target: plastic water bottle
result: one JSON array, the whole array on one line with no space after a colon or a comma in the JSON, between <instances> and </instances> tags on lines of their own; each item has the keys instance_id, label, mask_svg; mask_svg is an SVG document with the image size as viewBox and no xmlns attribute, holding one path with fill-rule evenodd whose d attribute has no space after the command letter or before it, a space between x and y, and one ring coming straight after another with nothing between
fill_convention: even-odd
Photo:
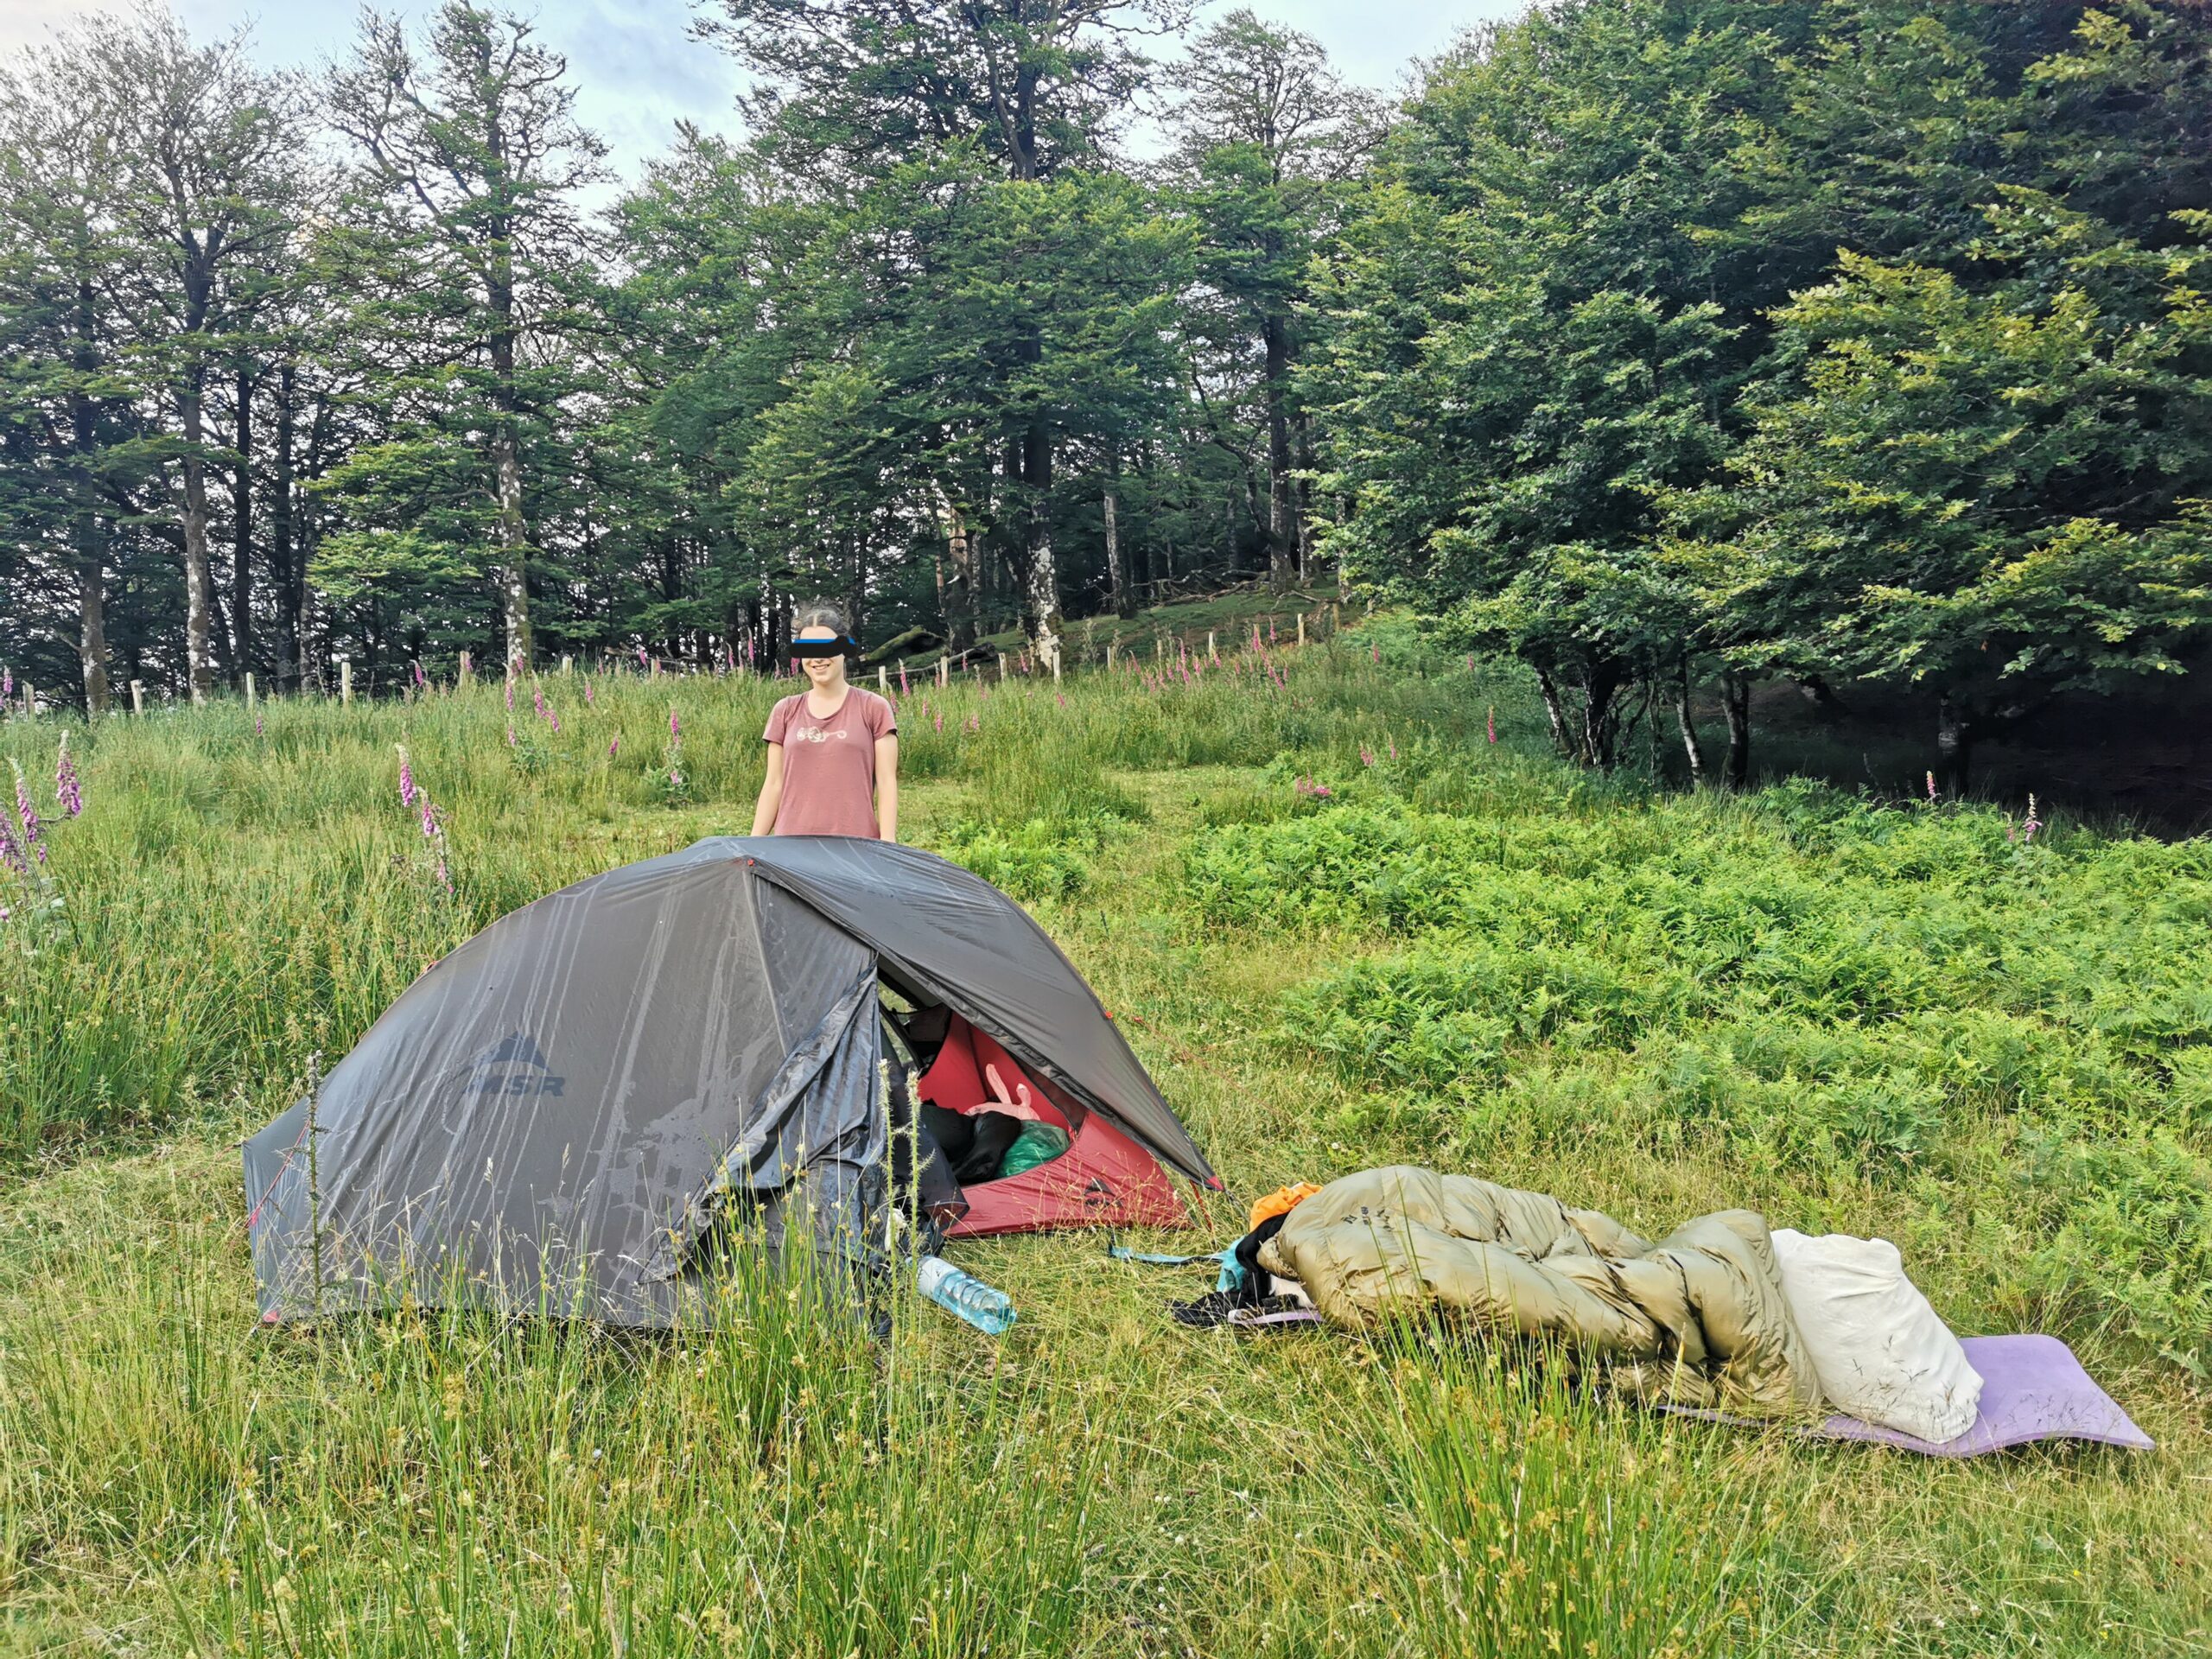
<instances>
[{"instance_id":1,"label":"plastic water bottle","mask_svg":"<svg viewBox=\"0 0 2212 1659\"><path fill-rule=\"evenodd\" d=\"M939 1256L925 1255L919 1262L917 1281L921 1294L989 1336L1001 1335L1014 1323L1017 1316L1014 1305L1004 1294L969 1275Z\"/></svg>"}]
</instances>

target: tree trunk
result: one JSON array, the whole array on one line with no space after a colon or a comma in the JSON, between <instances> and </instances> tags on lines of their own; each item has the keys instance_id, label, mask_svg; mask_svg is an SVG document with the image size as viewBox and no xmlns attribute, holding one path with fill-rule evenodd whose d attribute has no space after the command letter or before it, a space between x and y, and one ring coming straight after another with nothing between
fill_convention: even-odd
<instances>
[{"instance_id":1,"label":"tree trunk","mask_svg":"<svg viewBox=\"0 0 2212 1659\"><path fill-rule=\"evenodd\" d=\"M780 671L789 656L791 607L788 599L779 589L771 592L768 622L769 667L772 673Z\"/></svg>"},{"instance_id":2,"label":"tree trunk","mask_svg":"<svg viewBox=\"0 0 2212 1659\"><path fill-rule=\"evenodd\" d=\"M1939 695L1937 715L1938 774L1946 792L1955 798L1963 794L1969 782L1971 752L1974 734L1973 724L1948 692Z\"/></svg>"},{"instance_id":3,"label":"tree trunk","mask_svg":"<svg viewBox=\"0 0 2212 1659\"><path fill-rule=\"evenodd\" d=\"M1745 789L1749 782L1751 729L1751 682L1745 676L1725 671L1722 678L1723 702L1728 728L1728 746L1725 771L1728 787L1737 791Z\"/></svg>"},{"instance_id":4,"label":"tree trunk","mask_svg":"<svg viewBox=\"0 0 2212 1659\"><path fill-rule=\"evenodd\" d=\"M1301 585L1312 582L1314 544L1313 505L1310 484L1302 477L1294 482L1294 505L1296 532L1298 576ZM1310 422L1302 413L1296 422L1296 447L1299 468L1304 472L1313 472L1315 463Z\"/></svg>"},{"instance_id":5,"label":"tree trunk","mask_svg":"<svg viewBox=\"0 0 2212 1659\"><path fill-rule=\"evenodd\" d=\"M252 550L251 471L252 435L251 410L254 380L248 369L241 365L235 377L235 447L238 455L232 475L233 531L232 590L231 605L232 657L235 671L242 677L253 668L251 631Z\"/></svg>"},{"instance_id":6,"label":"tree trunk","mask_svg":"<svg viewBox=\"0 0 2212 1659\"><path fill-rule=\"evenodd\" d=\"M73 535L74 572L79 598L80 668L87 717L98 716L109 708L111 695L108 649L105 630L104 537L98 512L91 458L98 440L96 408L80 382L71 397L73 467L76 505ZM78 285L79 325L76 362L81 373L88 376L97 363L93 338L94 295L91 283L86 279Z\"/></svg>"},{"instance_id":7,"label":"tree trunk","mask_svg":"<svg viewBox=\"0 0 2212 1659\"><path fill-rule=\"evenodd\" d=\"M517 443L512 424L504 424L493 438L498 490L501 542L499 571L508 665L526 671L533 658L526 569L527 539L523 508L523 480Z\"/></svg>"},{"instance_id":8,"label":"tree trunk","mask_svg":"<svg viewBox=\"0 0 2212 1659\"><path fill-rule=\"evenodd\" d=\"M277 373L275 443L272 476L269 492L270 512L270 558L276 624L274 681L279 690L296 690L299 676L298 598L301 574L296 569L292 504L295 421L293 400L296 371L290 361L284 362Z\"/></svg>"},{"instance_id":9,"label":"tree trunk","mask_svg":"<svg viewBox=\"0 0 2212 1659\"><path fill-rule=\"evenodd\" d=\"M213 598L209 563L208 512L200 445L205 435L198 371L194 369L178 397L186 450L182 462L182 498L181 515L187 607L186 631L188 693L194 702L203 702L213 693L214 683L211 616Z\"/></svg>"},{"instance_id":10,"label":"tree trunk","mask_svg":"<svg viewBox=\"0 0 2212 1659\"><path fill-rule=\"evenodd\" d=\"M1539 669L1536 672L1541 694L1547 713L1555 747L1560 755L1568 756L1573 752L1568 735L1564 708L1556 683L1548 671Z\"/></svg>"},{"instance_id":11,"label":"tree trunk","mask_svg":"<svg viewBox=\"0 0 2212 1659\"><path fill-rule=\"evenodd\" d=\"M1582 728L1580 741L1581 764L1599 770L1610 772L1614 761L1614 746L1618 728L1617 694L1620 686L1618 672L1609 664L1590 668L1586 676Z\"/></svg>"},{"instance_id":12,"label":"tree trunk","mask_svg":"<svg viewBox=\"0 0 2212 1659\"><path fill-rule=\"evenodd\" d=\"M1134 607L1128 574L1121 550L1118 531L1116 495L1110 481L1103 497L1105 551L1114 609L1117 617L1127 620L1134 615Z\"/></svg>"},{"instance_id":13,"label":"tree trunk","mask_svg":"<svg viewBox=\"0 0 2212 1659\"><path fill-rule=\"evenodd\" d=\"M1058 573L1049 511L1049 494L1052 480L1052 448L1050 429L1040 422L1029 426L1022 443L1022 480L1027 496L1023 570L1025 623L1030 643L1039 663L1048 671L1057 668L1060 661L1061 632L1065 625L1058 588Z\"/></svg>"},{"instance_id":14,"label":"tree trunk","mask_svg":"<svg viewBox=\"0 0 2212 1659\"><path fill-rule=\"evenodd\" d=\"M1692 691L1688 664L1685 662L1680 665L1674 691L1675 709L1693 787L1702 787L1706 781L1706 759L1694 722L1692 706Z\"/></svg>"},{"instance_id":15,"label":"tree trunk","mask_svg":"<svg viewBox=\"0 0 2212 1659\"><path fill-rule=\"evenodd\" d=\"M948 649L957 652L969 649L975 642L977 600L976 566L975 547L966 519L948 497L941 502L950 569L944 585L944 616Z\"/></svg>"},{"instance_id":16,"label":"tree trunk","mask_svg":"<svg viewBox=\"0 0 2212 1659\"><path fill-rule=\"evenodd\" d=\"M846 619L849 637L857 644L865 625L864 613L867 598L862 537L856 531L849 531L846 537L847 579Z\"/></svg>"},{"instance_id":17,"label":"tree trunk","mask_svg":"<svg viewBox=\"0 0 2212 1659\"><path fill-rule=\"evenodd\" d=\"M110 705L108 651L105 629L105 599L101 537L97 518L87 505L79 511L75 562L79 615L79 653L85 700L88 718L105 713Z\"/></svg>"},{"instance_id":18,"label":"tree trunk","mask_svg":"<svg viewBox=\"0 0 2212 1659\"><path fill-rule=\"evenodd\" d=\"M485 288L493 321L489 340L495 418L491 444L497 484L500 537L499 576L504 605L507 669L510 673L529 670L534 656L527 582L528 529L524 509L524 487L518 430L519 404L515 380L518 325L515 317L512 225L506 213L499 211L485 221L489 262ZM507 178L506 134L497 118L489 122L486 144L487 194L495 200L504 200ZM488 46L481 48L481 62L489 74Z\"/></svg>"},{"instance_id":19,"label":"tree trunk","mask_svg":"<svg viewBox=\"0 0 2212 1659\"><path fill-rule=\"evenodd\" d=\"M1292 496L1290 434L1287 403L1287 381L1291 363L1287 320L1270 315L1262 324L1266 381L1264 392L1268 451L1268 570L1270 591L1279 596L1287 592L1292 581L1295 533Z\"/></svg>"}]
</instances>

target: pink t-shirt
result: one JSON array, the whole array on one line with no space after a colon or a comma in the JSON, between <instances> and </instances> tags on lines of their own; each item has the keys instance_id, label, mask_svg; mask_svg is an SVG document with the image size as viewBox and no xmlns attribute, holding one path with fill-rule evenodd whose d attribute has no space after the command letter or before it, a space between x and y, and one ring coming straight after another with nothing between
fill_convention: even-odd
<instances>
[{"instance_id":1,"label":"pink t-shirt","mask_svg":"<svg viewBox=\"0 0 2212 1659\"><path fill-rule=\"evenodd\" d=\"M895 711L886 697L850 686L837 712L824 718L810 714L805 692L785 697L775 705L763 734L766 741L784 746L785 780L773 835L829 835L880 838L874 804L875 741L896 732Z\"/></svg>"}]
</instances>

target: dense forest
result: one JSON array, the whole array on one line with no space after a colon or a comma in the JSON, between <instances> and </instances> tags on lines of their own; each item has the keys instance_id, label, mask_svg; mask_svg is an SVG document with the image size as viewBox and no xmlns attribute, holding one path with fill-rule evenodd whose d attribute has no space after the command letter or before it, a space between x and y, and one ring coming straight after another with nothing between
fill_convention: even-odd
<instances>
[{"instance_id":1,"label":"dense forest","mask_svg":"<svg viewBox=\"0 0 2212 1659\"><path fill-rule=\"evenodd\" d=\"M1753 683L1890 682L1924 697L1948 767L2058 694L2186 671L2212 611L2212 19L2196 4L1567 0L1462 38L1395 107L1343 79L1312 41L1244 10L1198 18L1176 0L714 0L697 28L752 75L728 135L690 130L605 213L605 149L574 117L575 75L521 17L453 0L424 27L368 14L334 63L294 76L260 69L241 38L198 41L158 10L92 17L0 73L0 656L44 698L105 710L128 680L175 698L323 684L340 659L376 691L456 671L615 652L736 671L781 662L792 602L822 593L849 605L864 640L969 646L1018 622L1039 664L1061 658L1071 620L1243 579L1413 604L1452 649L1510 652L1534 671L1562 749L1610 766L1630 712L1677 711L1692 772L1742 779ZM1730 753L1708 763L1688 715L1694 695L1726 710Z\"/></svg>"}]
</instances>

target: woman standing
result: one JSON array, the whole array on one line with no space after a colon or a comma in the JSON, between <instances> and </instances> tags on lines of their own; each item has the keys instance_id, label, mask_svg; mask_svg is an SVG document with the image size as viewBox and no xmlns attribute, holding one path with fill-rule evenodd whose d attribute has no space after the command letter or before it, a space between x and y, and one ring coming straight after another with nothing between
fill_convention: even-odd
<instances>
[{"instance_id":1,"label":"woman standing","mask_svg":"<svg viewBox=\"0 0 2212 1659\"><path fill-rule=\"evenodd\" d=\"M888 700L847 682L845 653L856 648L842 613L832 606L817 605L804 609L795 620L792 644L810 684L807 690L778 702L763 732L768 748L767 772L754 817L752 834L845 836L895 841L898 822L896 714Z\"/></svg>"}]
</instances>

